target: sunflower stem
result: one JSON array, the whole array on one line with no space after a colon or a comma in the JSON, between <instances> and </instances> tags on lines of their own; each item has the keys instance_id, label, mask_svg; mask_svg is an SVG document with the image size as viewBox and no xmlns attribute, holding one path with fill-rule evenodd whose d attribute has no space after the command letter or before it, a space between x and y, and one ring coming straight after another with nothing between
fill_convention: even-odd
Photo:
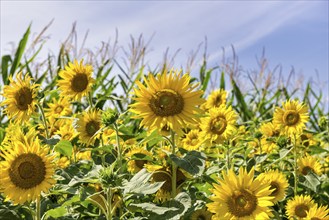
<instances>
[{"instance_id":1,"label":"sunflower stem","mask_svg":"<svg viewBox=\"0 0 329 220\"><path fill-rule=\"evenodd\" d=\"M91 108L93 107L92 94L90 91L88 94L88 101Z\"/></svg>"},{"instance_id":2,"label":"sunflower stem","mask_svg":"<svg viewBox=\"0 0 329 220\"><path fill-rule=\"evenodd\" d=\"M41 202L40 197L37 197L36 202L36 206L35 219L37 220L41 220Z\"/></svg>"},{"instance_id":3,"label":"sunflower stem","mask_svg":"<svg viewBox=\"0 0 329 220\"><path fill-rule=\"evenodd\" d=\"M293 145L294 149L294 194L296 197L297 193L298 177L297 168L297 146L296 135L293 136L294 140L294 147Z\"/></svg>"},{"instance_id":4,"label":"sunflower stem","mask_svg":"<svg viewBox=\"0 0 329 220\"><path fill-rule=\"evenodd\" d=\"M41 113L42 119L45 129L46 139L49 139L49 136L47 123L43 107L38 103L37 104L38 108L39 108Z\"/></svg>"},{"instance_id":5,"label":"sunflower stem","mask_svg":"<svg viewBox=\"0 0 329 220\"><path fill-rule=\"evenodd\" d=\"M107 191L107 207L108 205L107 212L108 212L107 215L107 220L112 220L112 205L111 200L112 202L112 191L110 187L109 188Z\"/></svg>"},{"instance_id":6,"label":"sunflower stem","mask_svg":"<svg viewBox=\"0 0 329 220\"><path fill-rule=\"evenodd\" d=\"M226 143L226 158L227 166L227 170L230 170L231 166L230 161L230 148L229 144Z\"/></svg>"},{"instance_id":7,"label":"sunflower stem","mask_svg":"<svg viewBox=\"0 0 329 220\"><path fill-rule=\"evenodd\" d=\"M177 168L176 164L172 161L172 179L171 177L172 183L172 190L171 194L172 198L175 198L176 194L176 186L177 172ZM171 136L172 149L172 153L174 156L176 152L175 139L175 134L173 130L172 129L170 130Z\"/></svg>"},{"instance_id":8,"label":"sunflower stem","mask_svg":"<svg viewBox=\"0 0 329 220\"><path fill-rule=\"evenodd\" d=\"M118 171L120 175L122 168L122 160L121 149L119 137L118 127L116 123L114 123L114 126L116 134L117 151L117 157L119 169Z\"/></svg>"}]
</instances>

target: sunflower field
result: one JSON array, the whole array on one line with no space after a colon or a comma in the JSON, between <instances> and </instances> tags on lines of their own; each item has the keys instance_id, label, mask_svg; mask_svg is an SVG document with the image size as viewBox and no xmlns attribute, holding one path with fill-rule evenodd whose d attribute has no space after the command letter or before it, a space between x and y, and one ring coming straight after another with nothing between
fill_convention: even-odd
<instances>
[{"instance_id":1,"label":"sunflower field","mask_svg":"<svg viewBox=\"0 0 329 220\"><path fill-rule=\"evenodd\" d=\"M189 58L186 67L176 67L166 55L156 66L150 66L145 59L148 49L142 36L136 39L132 37L128 47L118 47L117 41L105 43L95 50L77 46L75 29L61 45L58 54L49 53L47 57L39 57L47 38L42 34L32 37L29 26L14 52L1 57L0 105L0 220L31 219L37 220L102 219L201 220L244 219L298 219L320 220L329 219L329 115L323 92L311 83L295 83L292 75L281 73L279 69L269 70L265 57L260 58L259 70L255 72L242 71L236 59L225 59L218 66L208 66L206 48L199 64L195 62L196 53Z\"/></svg>"}]
</instances>

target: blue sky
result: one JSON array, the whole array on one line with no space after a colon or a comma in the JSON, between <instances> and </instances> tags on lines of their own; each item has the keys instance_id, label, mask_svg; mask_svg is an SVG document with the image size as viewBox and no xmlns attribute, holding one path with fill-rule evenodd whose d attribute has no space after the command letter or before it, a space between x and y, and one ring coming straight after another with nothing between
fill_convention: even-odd
<instances>
[{"instance_id":1,"label":"blue sky","mask_svg":"<svg viewBox=\"0 0 329 220\"><path fill-rule=\"evenodd\" d=\"M11 48L10 42L18 43L30 22L32 21L32 32L39 33L46 24L54 18L54 22L46 33L51 35L43 50L45 55L49 49L57 54L61 40L65 40L72 26L73 21L77 21L77 27L81 40L85 31L90 30L87 42L87 47L94 48L99 47L101 41L106 41L110 38L114 38L116 27L119 33L119 45L127 47L130 35L137 36L142 33L147 40L154 34L150 46L151 50L148 55L148 60L152 65L161 62L165 50L169 47L171 55L178 49L182 49L175 60L175 64L184 66L189 53L197 48L207 35L209 59L213 65L220 63L222 56L222 47L230 57L230 47L233 45L239 58L239 63L246 69L257 68L256 56L260 57L264 47L266 51L266 57L269 61L269 67L273 68L278 64L282 65L282 74L288 74L293 66L297 74L303 74L305 79L312 77L316 81L316 70L318 74L319 82L328 88L328 37L328 1L178 1L88 1L1 1L1 55L9 52Z\"/></svg>"}]
</instances>

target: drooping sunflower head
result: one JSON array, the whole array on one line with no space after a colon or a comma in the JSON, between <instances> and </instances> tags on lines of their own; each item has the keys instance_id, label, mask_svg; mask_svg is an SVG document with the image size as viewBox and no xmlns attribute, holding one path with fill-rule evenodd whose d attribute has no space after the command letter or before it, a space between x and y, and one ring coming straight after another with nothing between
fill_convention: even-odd
<instances>
[{"instance_id":1,"label":"drooping sunflower head","mask_svg":"<svg viewBox=\"0 0 329 220\"><path fill-rule=\"evenodd\" d=\"M315 206L314 202L309 195L297 195L292 199L287 202L286 207L286 213L289 219L296 219L300 220L304 219L307 215L307 213L311 208Z\"/></svg>"},{"instance_id":2,"label":"drooping sunflower head","mask_svg":"<svg viewBox=\"0 0 329 220\"><path fill-rule=\"evenodd\" d=\"M327 206L320 206L316 205L312 207L307 212L306 220L329 220L329 210Z\"/></svg>"},{"instance_id":3,"label":"drooping sunflower head","mask_svg":"<svg viewBox=\"0 0 329 220\"><path fill-rule=\"evenodd\" d=\"M309 118L308 113L308 109L306 105L297 101L293 100L288 100L282 104L283 108L276 107L273 117L273 123L275 126L279 126L279 129L280 127L282 133L288 135L301 134L306 126L306 122L307 122Z\"/></svg>"},{"instance_id":4,"label":"drooping sunflower head","mask_svg":"<svg viewBox=\"0 0 329 220\"><path fill-rule=\"evenodd\" d=\"M99 131L101 128L101 115L99 111L97 110L90 110L82 113L82 115L78 116L77 127L77 131L79 132L79 136L80 142L90 145L94 144L95 140L100 136L100 132Z\"/></svg>"},{"instance_id":5,"label":"drooping sunflower head","mask_svg":"<svg viewBox=\"0 0 329 220\"><path fill-rule=\"evenodd\" d=\"M38 84L34 84L31 77L27 75L23 76L22 73L18 73L15 81L11 76L9 77L10 83L9 85L5 85L3 89L3 95L5 99L0 105L3 106L7 106L4 110L5 114L12 120L19 123L28 121L33 113L35 112L37 102L36 98L39 86Z\"/></svg>"},{"instance_id":6,"label":"drooping sunflower head","mask_svg":"<svg viewBox=\"0 0 329 220\"><path fill-rule=\"evenodd\" d=\"M221 89L219 90L215 90L211 92L209 96L208 96L206 101L203 105L202 107L206 110L208 110L214 107L219 107L226 104L227 93L228 92L222 89Z\"/></svg>"},{"instance_id":7,"label":"drooping sunflower head","mask_svg":"<svg viewBox=\"0 0 329 220\"><path fill-rule=\"evenodd\" d=\"M59 89L62 91L61 96L63 96L71 98L74 100L81 100L82 97L87 95L90 90L92 85L95 81L92 77L93 67L90 65L84 65L82 59L79 63L77 60L74 60L74 63L69 62L67 66L65 66L65 69L60 71L59 75L61 78L58 82Z\"/></svg>"},{"instance_id":8,"label":"drooping sunflower head","mask_svg":"<svg viewBox=\"0 0 329 220\"><path fill-rule=\"evenodd\" d=\"M298 167L299 171L302 175L306 175L311 171L316 174L319 175L321 175L322 172L321 167L322 169L321 165L318 160L314 157L310 155L308 155L298 160Z\"/></svg>"},{"instance_id":9,"label":"drooping sunflower head","mask_svg":"<svg viewBox=\"0 0 329 220\"><path fill-rule=\"evenodd\" d=\"M54 156L48 154L49 150L47 147L41 147L37 137L31 144L16 141L13 146L0 153L0 155L6 160L2 162L0 169L0 177L2 184L2 188L0 189L5 195L7 200L11 200L16 204L22 204L27 201L31 201L40 197L41 192L47 192L55 182L53 178L54 170L53 159L54 161Z\"/></svg>"},{"instance_id":10,"label":"drooping sunflower head","mask_svg":"<svg viewBox=\"0 0 329 220\"><path fill-rule=\"evenodd\" d=\"M72 112L72 110L70 106L71 105L67 97L60 97L57 101L54 97L52 100L52 103L48 103L49 108L45 108L45 113L46 117L52 117L56 118L62 116L67 116L71 114Z\"/></svg>"},{"instance_id":11,"label":"drooping sunflower head","mask_svg":"<svg viewBox=\"0 0 329 220\"><path fill-rule=\"evenodd\" d=\"M228 173L222 172L223 179L218 180L219 184L213 184L214 188L212 190L213 194L210 198L213 202L207 204L208 210L214 214L213 219L217 220L226 219L268 219L271 215L270 206L273 206L271 194L270 185L254 178L254 168L248 173L244 168L240 168L238 177L231 168Z\"/></svg>"},{"instance_id":12,"label":"drooping sunflower head","mask_svg":"<svg viewBox=\"0 0 329 220\"><path fill-rule=\"evenodd\" d=\"M152 172L152 181L155 182L164 182L164 183L158 191L155 196L155 200L160 202L164 202L171 198L172 184L171 177L172 179L171 166L151 165L145 165L145 166L148 171L148 172ZM176 181L177 191L178 193L180 187L185 181L187 179L183 172L178 167L176 175Z\"/></svg>"},{"instance_id":13,"label":"drooping sunflower head","mask_svg":"<svg viewBox=\"0 0 329 220\"><path fill-rule=\"evenodd\" d=\"M140 81L136 82L138 88L133 89L136 97L134 97L135 103L130 105L130 111L138 115L133 118L141 118L142 120L140 125L146 127L151 130L159 130L166 126L172 129L176 132L181 132L181 129L186 127L187 124L195 124L197 120L196 114L201 112L200 108L197 107L205 101L201 97L203 91L199 90L195 90L198 86L198 84L190 84L190 76L174 70L167 73L158 74L156 78L151 74L149 74L148 79L144 78L145 84L144 86Z\"/></svg>"},{"instance_id":14,"label":"drooping sunflower head","mask_svg":"<svg viewBox=\"0 0 329 220\"><path fill-rule=\"evenodd\" d=\"M210 143L214 142L217 143L221 143L231 137L231 136L236 130L235 124L237 120L238 116L234 110L230 107L227 108L227 107L223 105L217 108L213 108L209 110L209 116L206 117L202 120L201 127L202 130L201 135L205 140L210 141Z\"/></svg>"},{"instance_id":15,"label":"drooping sunflower head","mask_svg":"<svg viewBox=\"0 0 329 220\"><path fill-rule=\"evenodd\" d=\"M148 151L142 148L135 147L135 148L130 149L129 152L127 152L126 156L129 160L127 166L128 164L128 171L131 173L136 173L143 169L145 164L147 164L149 160L152 160L152 154Z\"/></svg>"},{"instance_id":16,"label":"drooping sunflower head","mask_svg":"<svg viewBox=\"0 0 329 220\"><path fill-rule=\"evenodd\" d=\"M278 203L276 202L280 201L285 198L285 192L287 189L289 185L288 182L283 173L282 173L277 170L269 170L269 171L262 173L256 178L258 178L263 182L268 182L270 185L270 190L272 190L270 196L273 196L273 203Z\"/></svg>"},{"instance_id":17,"label":"drooping sunflower head","mask_svg":"<svg viewBox=\"0 0 329 220\"><path fill-rule=\"evenodd\" d=\"M190 219L191 220L211 220L212 218L212 213L205 209L199 209L195 211L194 211L191 216Z\"/></svg>"}]
</instances>

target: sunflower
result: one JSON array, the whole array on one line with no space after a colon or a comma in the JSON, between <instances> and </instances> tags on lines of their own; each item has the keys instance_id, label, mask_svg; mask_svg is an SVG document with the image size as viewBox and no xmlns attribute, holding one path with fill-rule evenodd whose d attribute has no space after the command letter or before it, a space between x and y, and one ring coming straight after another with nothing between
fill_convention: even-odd
<instances>
[{"instance_id":1,"label":"sunflower","mask_svg":"<svg viewBox=\"0 0 329 220\"><path fill-rule=\"evenodd\" d=\"M100 135L99 131L101 128L101 115L99 111L95 110L84 111L78 118L77 125L77 130L79 133L79 138L82 143L86 143L88 145L93 145L95 141L99 136Z\"/></svg>"},{"instance_id":2,"label":"sunflower","mask_svg":"<svg viewBox=\"0 0 329 220\"><path fill-rule=\"evenodd\" d=\"M6 197L6 200L10 200L17 204L17 203L22 204L28 201L34 200L40 197L41 192L46 192L55 184L55 180L52 177L54 173L54 168L53 161L54 157L48 154L49 149L45 147L41 148L38 137L33 142L29 143L26 141L25 143L17 141L18 142L13 143L12 147L0 153L0 156L4 158L4 160L1 164L0 171L0 177L2 184L2 188L0 189Z\"/></svg>"},{"instance_id":3,"label":"sunflower","mask_svg":"<svg viewBox=\"0 0 329 220\"><path fill-rule=\"evenodd\" d=\"M222 105L222 106L210 109L209 112L209 116L205 117L202 121L201 126L201 131L202 129L201 135L205 140L210 142L211 143L215 142L216 143L221 143L225 140L229 139L236 130L235 124L238 117L238 116L234 110L230 107L227 108L226 106Z\"/></svg>"},{"instance_id":4,"label":"sunflower","mask_svg":"<svg viewBox=\"0 0 329 220\"><path fill-rule=\"evenodd\" d=\"M254 167L248 174L245 168L240 167L238 176L234 173L233 169L229 170L228 173L222 172L223 178L218 180L219 184L213 184L214 188L212 191L214 195L209 198L214 202L207 204L208 210L213 213L214 213L213 220L233 219L245 220L250 219L268 219L272 216L270 206L273 206L271 194L270 185L254 178Z\"/></svg>"},{"instance_id":5,"label":"sunflower","mask_svg":"<svg viewBox=\"0 0 329 220\"><path fill-rule=\"evenodd\" d=\"M60 127L59 128L59 129L54 133L59 135L61 136L61 140L66 140L70 141L75 137L77 136L77 133L74 128L72 124L69 120L66 120L64 124Z\"/></svg>"},{"instance_id":6,"label":"sunflower","mask_svg":"<svg viewBox=\"0 0 329 220\"><path fill-rule=\"evenodd\" d=\"M315 206L314 202L313 201L309 195L297 195L292 199L287 202L286 207L286 213L289 219L296 219L298 220L303 219L307 216L307 212L313 207Z\"/></svg>"},{"instance_id":7,"label":"sunflower","mask_svg":"<svg viewBox=\"0 0 329 220\"><path fill-rule=\"evenodd\" d=\"M81 100L82 97L87 95L90 90L92 85L95 81L91 76L93 71L93 67L90 65L83 65L83 60L80 61L80 63L76 60L74 60L74 63L69 62L67 66L65 66L65 69L60 71L59 75L62 79L58 81L58 85L60 90L62 91L61 96L63 96L71 98L75 100Z\"/></svg>"},{"instance_id":8,"label":"sunflower","mask_svg":"<svg viewBox=\"0 0 329 220\"><path fill-rule=\"evenodd\" d=\"M182 139L183 148L190 151L194 150L198 150L201 149L202 139L201 141L200 135L200 131L197 129L192 129L186 134L185 138Z\"/></svg>"},{"instance_id":9,"label":"sunflower","mask_svg":"<svg viewBox=\"0 0 329 220\"><path fill-rule=\"evenodd\" d=\"M318 160L314 157L310 155L308 155L298 160L298 164L299 172L304 175L306 175L311 171L316 174L319 175L321 175L322 172L321 169L322 168L321 165Z\"/></svg>"},{"instance_id":10,"label":"sunflower","mask_svg":"<svg viewBox=\"0 0 329 220\"><path fill-rule=\"evenodd\" d=\"M127 164L128 168L128 171L131 173L136 173L143 169L144 165L148 163L149 162L147 161L152 159L152 154L148 151L144 149L135 147L129 150L131 151L127 152L126 156L129 160ZM140 158L142 159L139 159Z\"/></svg>"},{"instance_id":11,"label":"sunflower","mask_svg":"<svg viewBox=\"0 0 329 220\"><path fill-rule=\"evenodd\" d=\"M316 205L312 207L307 212L306 220L329 220L329 210L327 206L320 206Z\"/></svg>"},{"instance_id":12,"label":"sunflower","mask_svg":"<svg viewBox=\"0 0 329 220\"><path fill-rule=\"evenodd\" d=\"M270 123L265 123L260 126L259 130L262 134L263 135L260 141L260 146L262 149L262 153L266 153L269 154L274 152L278 150L278 146L276 142L276 139L279 137L280 131L279 127L274 125L272 122L268 122Z\"/></svg>"},{"instance_id":13,"label":"sunflower","mask_svg":"<svg viewBox=\"0 0 329 220\"><path fill-rule=\"evenodd\" d=\"M1 106L6 106L3 113L6 113L9 118L14 120L14 121L19 123L28 121L33 113L35 112L37 102L36 98L38 90L39 85L32 83L32 79L29 75L22 76L22 73L18 73L16 77L16 81L13 80L11 76L9 77L10 85L5 85L3 89L3 95L5 99L0 105Z\"/></svg>"},{"instance_id":14,"label":"sunflower","mask_svg":"<svg viewBox=\"0 0 329 220\"><path fill-rule=\"evenodd\" d=\"M271 170L264 173L262 173L256 178L258 178L263 182L268 182L270 185L270 190L273 190L270 195L274 197L272 201L274 202L272 203L277 203L277 202L282 200L285 196L285 193L289 185L288 182L283 173L282 173L277 170Z\"/></svg>"},{"instance_id":15,"label":"sunflower","mask_svg":"<svg viewBox=\"0 0 329 220\"><path fill-rule=\"evenodd\" d=\"M24 131L25 129L21 126L19 124L10 122L8 126L5 130L5 137L1 145L5 146L5 145L10 147L12 144L13 143L17 141L25 143L25 142L28 144L34 141L34 140L37 135L37 133L34 127L28 127L28 129L25 133Z\"/></svg>"},{"instance_id":16,"label":"sunflower","mask_svg":"<svg viewBox=\"0 0 329 220\"><path fill-rule=\"evenodd\" d=\"M91 153L91 151L81 151L77 152L75 156L77 161L84 160L92 160ZM73 154L72 157L74 157Z\"/></svg>"},{"instance_id":17,"label":"sunflower","mask_svg":"<svg viewBox=\"0 0 329 220\"><path fill-rule=\"evenodd\" d=\"M170 199L171 198L172 184L171 180L172 176L172 168L171 166L151 165L145 165L145 168L149 171L147 172L152 172L152 181L155 182L164 182L164 183L158 191L155 196L155 201L164 202ZM180 187L185 181L187 179L182 170L178 168L177 171L176 181L177 191L179 191Z\"/></svg>"},{"instance_id":18,"label":"sunflower","mask_svg":"<svg viewBox=\"0 0 329 220\"><path fill-rule=\"evenodd\" d=\"M310 133L304 132L304 133L300 135L300 139L298 141L301 143L299 144L307 148L308 147L319 144L314 138L312 134Z\"/></svg>"},{"instance_id":19,"label":"sunflower","mask_svg":"<svg viewBox=\"0 0 329 220\"><path fill-rule=\"evenodd\" d=\"M171 70L168 74L166 73L158 74L156 78L151 74L149 74L148 79L144 78L146 85L145 87L141 82L137 81L138 88L134 88L135 96L137 97L133 98L136 102L130 105L130 111L138 115L133 117L142 119L140 126L144 126L151 130L158 130L163 128L166 126L177 132L179 132L189 124L194 124L197 122L196 113L200 113L203 111L197 107L205 101L201 97L204 91L200 90L193 91L198 87L199 84L191 84L189 74L181 74L181 72Z\"/></svg>"},{"instance_id":20,"label":"sunflower","mask_svg":"<svg viewBox=\"0 0 329 220\"><path fill-rule=\"evenodd\" d=\"M268 138L272 138L279 137L280 133L280 127L279 129L278 125L273 124L272 122L267 122L269 123L264 123L260 126L259 130L262 134L264 137Z\"/></svg>"},{"instance_id":21,"label":"sunflower","mask_svg":"<svg viewBox=\"0 0 329 220\"><path fill-rule=\"evenodd\" d=\"M205 110L208 110L214 107L219 107L226 104L227 92L226 90L220 89L221 90L216 90L211 92L206 101L202 106Z\"/></svg>"},{"instance_id":22,"label":"sunflower","mask_svg":"<svg viewBox=\"0 0 329 220\"><path fill-rule=\"evenodd\" d=\"M195 211L194 211L191 216L190 219L191 220L211 220L212 217L212 213L207 210L203 209L199 209Z\"/></svg>"},{"instance_id":23,"label":"sunflower","mask_svg":"<svg viewBox=\"0 0 329 220\"><path fill-rule=\"evenodd\" d=\"M279 127L283 134L290 135L288 136L295 134L301 134L306 126L306 122L307 122L309 118L308 114L308 110L307 106L302 103L297 103L299 102L294 100L290 100L283 103L282 104L283 108L282 109L278 107L275 110L273 117L273 123L275 126L279 126Z\"/></svg>"},{"instance_id":24,"label":"sunflower","mask_svg":"<svg viewBox=\"0 0 329 220\"><path fill-rule=\"evenodd\" d=\"M49 108L45 108L45 113L46 117L52 117L57 118L61 116L66 116L71 114L72 112L71 108L70 107L70 103L67 97L60 97L57 101L54 97L52 100L52 103L48 103Z\"/></svg>"}]
</instances>

